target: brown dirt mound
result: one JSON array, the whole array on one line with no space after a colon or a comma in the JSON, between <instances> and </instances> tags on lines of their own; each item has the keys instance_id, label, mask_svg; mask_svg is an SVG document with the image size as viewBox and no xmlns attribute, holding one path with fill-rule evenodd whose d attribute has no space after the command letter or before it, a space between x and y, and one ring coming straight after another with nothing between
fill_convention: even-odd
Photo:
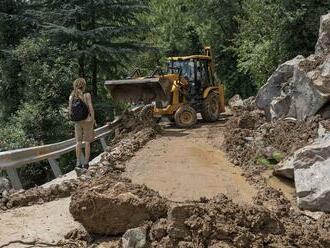
<instances>
[{"instance_id":1,"label":"brown dirt mound","mask_svg":"<svg viewBox=\"0 0 330 248\"><path fill-rule=\"evenodd\" d=\"M70 196L72 191L73 191L77 188L78 182L77 180L69 180L57 185L53 185L48 188L38 187L32 189L26 190L21 190L16 192L12 194L7 198L1 199L0 205L0 209L4 209L3 210L17 207L28 206L35 204L40 204L51 201L61 198Z\"/></svg>"},{"instance_id":2,"label":"brown dirt mound","mask_svg":"<svg viewBox=\"0 0 330 248\"><path fill-rule=\"evenodd\" d=\"M82 184L77 192L73 194L70 206L70 211L73 217L83 225L87 231L97 234L116 235L123 234L126 230L139 226L145 222L150 220L154 221L162 217L166 216L168 206L166 200L160 197L158 193L149 189L145 186L135 185L130 182L130 180L109 174L105 176Z\"/></svg>"},{"instance_id":3,"label":"brown dirt mound","mask_svg":"<svg viewBox=\"0 0 330 248\"><path fill-rule=\"evenodd\" d=\"M289 215L281 216L275 214L262 207L250 206L243 207L235 204L224 196L220 195L205 203L186 204L175 206L171 208L167 219L162 219L155 223L151 226L149 238L151 243L151 247L258 247L326 247L330 244L329 231L327 225L328 219L315 224L308 224L298 216L290 219Z\"/></svg>"},{"instance_id":4,"label":"brown dirt mound","mask_svg":"<svg viewBox=\"0 0 330 248\"><path fill-rule=\"evenodd\" d=\"M253 111L251 112L245 111L236 112L234 117L230 119L226 125L224 148L227 153L230 160L236 165L245 166L249 166L253 165L260 149L266 147L270 147L274 148L285 156L291 155L296 150L303 147L312 142L318 137L318 131L320 123L326 130L330 130L329 125L329 121L322 120L318 117L311 118L306 121L285 120L281 120L271 123L265 121L265 118L260 111Z\"/></svg>"}]
</instances>

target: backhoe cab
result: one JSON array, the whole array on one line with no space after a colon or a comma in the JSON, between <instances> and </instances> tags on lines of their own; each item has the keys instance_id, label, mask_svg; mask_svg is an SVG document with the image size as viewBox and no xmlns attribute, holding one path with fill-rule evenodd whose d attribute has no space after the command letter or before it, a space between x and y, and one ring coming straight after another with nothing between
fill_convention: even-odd
<instances>
[{"instance_id":1,"label":"backhoe cab","mask_svg":"<svg viewBox=\"0 0 330 248\"><path fill-rule=\"evenodd\" d=\"M197 121L197 113L201 113L203 119L208 122L213 122L218 120L220 113L225 111L224 100L224 86L216 81L214 74L214 63L210 48L205 48L203 55L195 55L183 57L170 57L165 70L157 69L149 77L142 77L137 69L127 80L120 80L106 81L105 85L115 100L127 103L138 104L145 104L140 114L140 119L157 118L164 116L174 120L177 126L182 127L192 127Z\"/></svg>"}]
</instances>

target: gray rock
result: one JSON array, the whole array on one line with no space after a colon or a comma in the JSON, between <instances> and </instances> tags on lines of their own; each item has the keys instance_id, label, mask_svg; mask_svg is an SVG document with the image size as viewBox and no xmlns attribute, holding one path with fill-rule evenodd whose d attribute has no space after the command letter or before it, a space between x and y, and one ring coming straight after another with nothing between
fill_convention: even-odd
<instances>
[{"instance_id":1,"label":"gray rock","mask_svg":"<svg viewBox=\"0 0 330 248\"><path fill-rule=\"evenodd\" d=\"M316 54L320 55L323 54L330 52L330 12L329 14L322 16L321 15L320 23L319 38L317 42L315 50Z\"/></svg>"},{"instance_id":2,"label":"gray rock","mask_svg":"<svg viewBox=\"0 0 330 248\"><path fill-rule=\"evenodd\" d=\"M330 212L330 135L328 134L314 143L299 150L295 153L292 159L292 163L294 167L294 173L295 183L298 200L298 206L303 209L314 211L321 211Z\"/></svg>"},{"instance_id":3,"label":"gray rock","mask_svg":"<svg viewBox=\"0 0 330 248\"><path fill-rule=\"evenodd\" d=\"M273 101L278 97L277 101L281 101L281 99L285 98L285 95L282 95L282 91L285 85L289 84L289 80L293 77L294 69L298 66L299 62L305 59L303 56L298 56L292 60L286 62L278 67L276 71L271 75L267 82L259 91L256 97L256 104L258 108L264 110L266 115L267 119L271 119L270 109Z\"/></svg>"},{"instance_id":4,"label":"gray rock","mask_svg":"<svg viewBox=\"0 0 330 248\"><path fill-rule=\"evenodd\" d=\"M310 116L315 115L323 106L329 99L329 95L321 92L315 87L313 86L312 81L305 72L296 67L294 71L290 92L288 94L291 103L290 108L287 115L289 117L293 117L299 120L303 120Z\"/></svg>"},{"instance_id":5,"label":"gray rock","mask_svg":"<svg viewBox=\"0 0 330 248\"><path fill-rule=\"evenodd\" d=\"M140 228L136 228L125 231L127 232L123 235L122 240L122 248L142 248L146 246L146 229L143 227L138 227Z\"/></svg>"},{"instance_id":6,"label":"gray rock","mask_svg":"<svg viewBox=\"0 0 330 248\"><path fill-rule=\"evenodd\" d=\"M266 118L270 121L281 119L288 117L292 117L298 120L303 120L318 113L329 101L330 95L330 14L321 17L320 34L316 50L316 54L312 55L307 58L299 56L279 66L266 83L259 91L256 98L256 105L265 112Z\"/></svg>"},{"instance_id":7,"label":"gray rock","mask_svg":"<svg viewBox=\"0 0 330 248\"><path fill-rule=\"evenodd\" d=\"M3 177L0 177L0 195L5 191L9 191L11 187L10 188L10 183L8 179Z\"/></svg>"},{"instance_id":8,"label":"gray rock","mask_svg":"<svg viewBox=\"0 0 330 248\"><path fill-rule=\"evenodd\" d=\"M292 180L294 180L294 171L293 158L291 158L289 159L284 161L277 165L275 169L274 167L274 173L272 173L276 176L283 177Z\"/></svg>"},{"instance_id":9,"label":"gray rock","mask_svg":"<svg viewBox=\"0 0 330 248\"><path fill-rule=\"evenodd\" d=\"M104 154L105 153L102 153L89 162L89 165L92 166L97 166L101 161Z\"/></svg>"},{"instance_id":10,"label":"gray rock","mask_svg":"<svg viewBox=\"0 0 330 248\"><path fill-rule=\"evenodd\" d=\"M241 95L236 95L232 97L228 102L228 104L230 108L243 107L244 105L244 103L240 96Z\"/></svg>"}]
</instances>

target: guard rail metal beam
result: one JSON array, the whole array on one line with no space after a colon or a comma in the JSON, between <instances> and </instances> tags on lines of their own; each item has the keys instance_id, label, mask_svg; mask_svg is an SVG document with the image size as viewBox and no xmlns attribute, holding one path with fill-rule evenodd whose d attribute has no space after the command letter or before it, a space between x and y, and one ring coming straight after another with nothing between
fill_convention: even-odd
<instances>
[{"instance_id":1,"label":"guard rail metal beam","mask_svg":"<svg viewBox=\"0 0 330 248\"><path fill-rule=\"evenodd\" d=\"M0 170L5 170L13 187L16 189L21 189L22 187L17 171L17 168L19 168L29 164L45 160L49 160L48 161L51 167L56 178L57 177L62 175L62 174L57 161L56 161L60 156L68 153L74 150L76 146L76 142L74 138L61 142L47 145L28 148L18 149L4 152L0 152ZM105 150L107 146L105 141L105 137L121 124L122 117L119 117L108 125L103 126L99 128L95 129L95 136L94 141L100 140L103 149Z\"/></svg>"}]
</instances>

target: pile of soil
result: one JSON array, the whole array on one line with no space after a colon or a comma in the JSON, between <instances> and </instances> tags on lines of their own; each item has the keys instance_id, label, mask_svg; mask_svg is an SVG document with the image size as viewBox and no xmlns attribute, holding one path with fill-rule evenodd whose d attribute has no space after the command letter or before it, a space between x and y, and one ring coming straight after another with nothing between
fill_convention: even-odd
<instances>
[{"instance_id":1,"label":"pile of soil","mask_svg":"<svg viewBox=\"0 0 330 248\"><path fill-rule=\"evenodd\" d=\"M297 150L313 142L318 136L318 131L321 124L328 132L330 129L329 120L323 120L317 116L304 121L300 121L289 119L279 120L275 122L267 122L262 112L258 111L241 111L235 113L235 116L229 120L226 126L224 148L228 154L228 158L235 164L243 167L248 166L253 166L256 162L256 158L261 154L258 154L261 149L268 147L274 148L285 157L291 155Z\"/></svg>"},{"instance_id":2,"label":"pile of soil","mask_svg":"<svg viewBox=\"0 0 330 248\"><path fill-rule=\"evenodd\" d=\"M73 180L65 181L61 184L51 185L49 188L37 187L27 190L21 190L13 193L5 197L0 200L0 210L5 210L17 207L28 206L36 204L42 204L46 202L52 201L60 198L69 197L73 191L77 188L78 180L72 179Z\"/></svg>"},{"instance_id":3,"label":"pile of soil","mask_svg":"<svg viewBox=\"0 0 330 248\"><path fill-rule=\"evenodd\" d=\"M133 184L129 179L125 179L119 176L109 173L108 175L87 181L79 186L79 190L74 193L71 200L70 211L75 220L79 221L86 229L87 231L95 234L116 235L124 234L128 229L137 227L148 221L154 221L166 215L169 203L156 192L144 186Z\"/></svg>"},{"instance_id":4,"label":"pile of soil","mask_svg":"<svg viewBox=\"0 0 330 248\"><path fill-rule=\"evenodd\" d=\"M75 193L70 208L71 213L92 234L121 235L129 229L138 227L146 228L146 239L149 247L174 247L278 247L330 247L329 227L330 219L327 215L316 221L292 209L289 203L281 193L270 188L256 198L254 205L239 205L234 203L224 195L219 195L210 200L202 199L198 202L175 203L162 198L155 192L144 186L134 185L130 181L119 176L109 175L99 179L93 179L85 184L82 189ZM274 210L269 210L266 205L274 206Z\"/></svg>"},{"instance_id":5,"label":"pile of soil","mask_svg":"<svg viewBox=\"0 0 330 248\"><path fill-rule=\"evenodd\" d=\"M264 124L266 120L262 112L258 111L251 111L237 110L232 118L230 118L225 127L223 148L228 155L228 158L233 164L243 166L250 166L256 155L257 149L253 141L256 135L255 130L263 124Z\"/></svg>"},{"instance_id":6,"label":"pile of soil","mask_svg":"<svg viewBox=\"0 0 330 248\"><path fill-rule=\"evenodd\" d=\"M330 222L328 218L313 223L306 223L305 217L290 215L289 211L279 214L273 213L263 207L253 206L240 206L234 203L222 195L220 195L205 203L185 204L172 207L169 212L167 219L162 219L155 223L151 226L149 238L151 243L151 247L259 247L326 247L330 246L329 227L325 224Z\"/></svg>"}]
</instances>

